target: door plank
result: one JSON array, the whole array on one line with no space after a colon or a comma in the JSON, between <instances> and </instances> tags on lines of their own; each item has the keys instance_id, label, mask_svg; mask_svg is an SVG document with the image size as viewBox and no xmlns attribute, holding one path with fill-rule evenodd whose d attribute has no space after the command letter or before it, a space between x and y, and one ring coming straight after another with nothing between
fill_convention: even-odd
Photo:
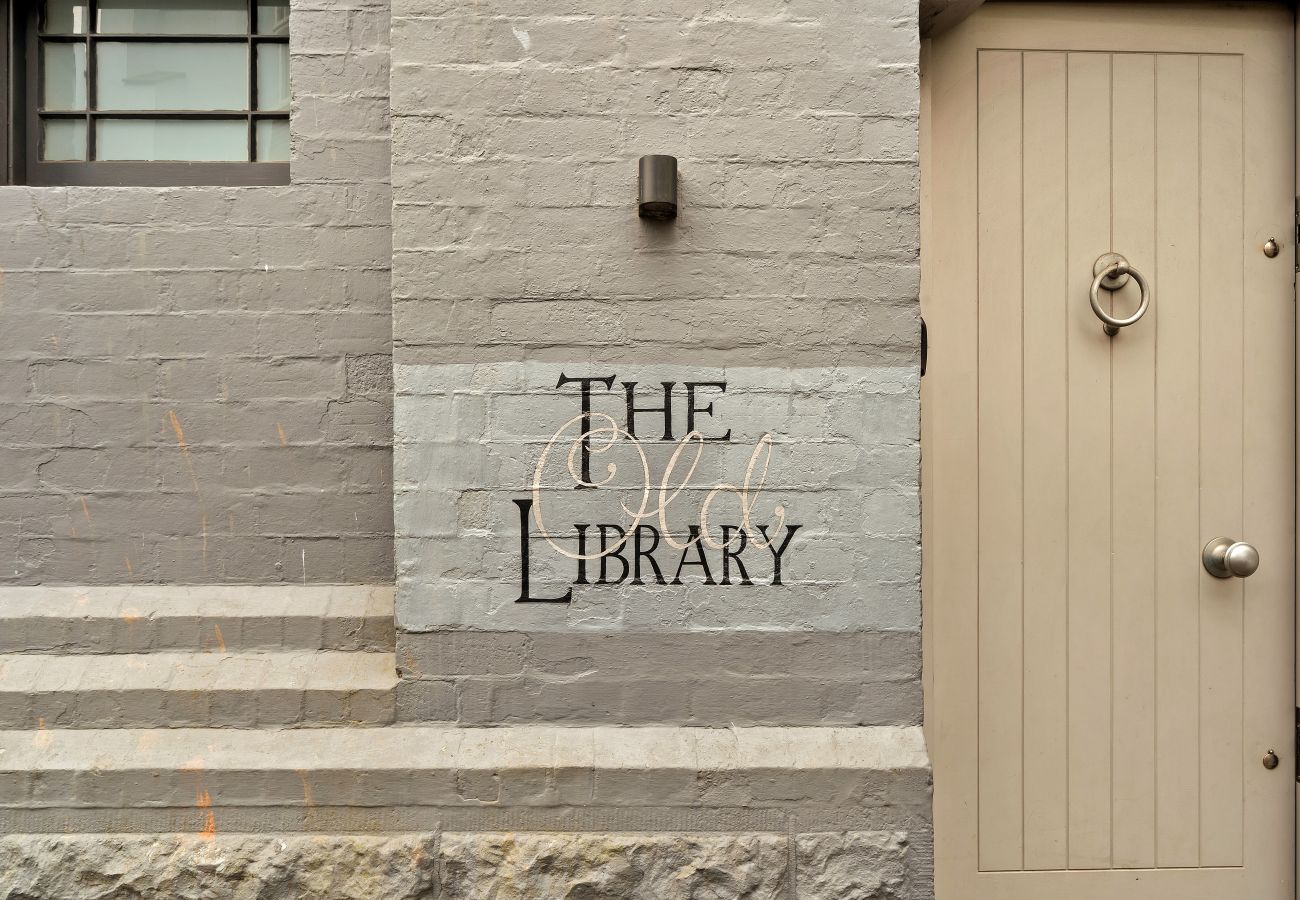
<instances>
[{"instance_id":1,"label":"door plank","mask_svg":"<svg viewBox=\"0 0 1300 900\"><path fill-rule=\"evenodd\" d=\"M1240 56L1205 56L1200 58L1201 189L1202 193L1200 275L1204 301L1201 305L1201 544L1216 536L1241 536L1243 525L1242 471L1243 457L1243 337L1242 72ZM1242 863L1243 792L1242 708L1243 704L1242 583L1239 579L1218 580L1202 571L1200 629L1201 864L1207 866L1238 866Z\"/></svg>"},{"instance_id":2,"label":"door plank","mask_svg":"<svg viewBox=\"0 0 1300 900\"><path fill-rule=\"evenodd\" d=\"M1112 517L1113 766L1112 795L1113 867L1140 868L1155 866L1155 576L1155 354L1158 312L1153 306L1137 324L1124 329L1112 341ZM1111 109L1112 169L1112 247L1149 279L1155 279L1155 59L1152 54L1114 54ZM1133 279L1113 297L1116 314L1127 315L1138 307L1140 292Z\"/></svg>"},{"instance_id":3,"label":"door plank","mask_svg":"<svg viewBox=\"0 0 1300 900\"><path fill-rule=\"evenodd\" d=\"M1295 211L1292 191L1278 190L1278 185L1294 186L1295 119L1276 112L1291 105L1294 73L1290 64L1294 38L1291 10L1275 9L1267 52L1244 57L1244 134L1249 135L1244 182L1244 374L1245 418L1243 479L1244 519L1242 538L1255 544L1261 553L1261 569L1244 582L1245 645L1244 689L1249 701L1244 708L1245 824L1244 863L1257 882L1245 895L1260 896L1291 887L1294 869L1268 879L1271 861L1294 856L1295 809L1274 804L1274 798L1291 793L1291 773L1294 767L1293 723L1274 711L1290 709L1296 697L1293 681L1279 677L1276 659L1286 659L1293 671L1295 662L1294 604L1277 598L1294 598L1294 474L1295 396L1293 379L1277 374L1294 372L1295 313L1291 240L1278 236ZM1266 258L1261 249L1269 237L1277 237L1284 247L1278 258ZM1274 748L1282 761L1272 772L1260 765L1264 752Z\"/></svg>"},{"instance_id":4,"label":"door plank","mask_svg":"<svg viewBox=\"0 0 1300 900\"><path fill-rule=\"evenodd\" d=\"M1021 126L1022 54L1014 51L993 51L979 54L979 308L979 523L981 538L979 549L979 789L980 867L984 870L1019 870L1023 864L1022 799L1023 724L1022 612L1023 488L1021 428L1022 414L1022 277Z\"/></svg>"},{"instance_id":5,"label":"door plank","mask_svg":"<svg viewBox=\"0 0 1300 900\"><path fill-rule=\"evenodd\" d=\"M1155 175L1158 242L1153 277L1158 290L1154 303L1157 347L1157 480L1155 504L1158 538L1154 560L1156 576L1156 687L1157 826L1156 866L1193 867L1199 864L1200 811L1199 716L1199 567L1189 563L1199 552L1199 354L1187 352L1200 344L1199 224L1200 190L1199 60L1194 55L1161 55L1157 61L1156 138L1159 162Z\"/></svg>"},{"instance_id":6,"label":"door plank","mask_svg":"<svg viewBox=\"0 0 1300 900\"><path fill-rule=\"evenodd\" d=\"M922 289L923 312L929 325L930 361L922 385L922 404L935 437L922 457L924 490L944 502L922 504L926 545L923 591L931 599L922 606L926 624L933 629L933 646L945 648L932 657L930 668L934 672L933 719L926 724L935 767L935 815L952 824L935 835L935 852L952 864L936 874L936 890L959 896L978 867L978 664L976 634L978 627L978 464L971 450L978 437L978 347L974 337L978 331L978 208L974 182L977 176L978 52L936 57L933 78L945 88L931 92L934 154L922 163L930 173L954 173L942 215L925 216L934 241L928 260L929 281Z\"/></svg>"},{"instance_id":7,"label":"door plank","mask_svg":"<svg viewBox=\"0 0 1300 900\"><path fill-rule=\"evenodd\" d=\"M1061 463L1067 456L1067 304L1069 279L1065 266L1066 54L1029 52L1024 55L1024 146L1031 149L1024 157L1024 333L1032 338L1024 341L1024 633L1034 638L1024 642L1024 868L1057 869L1067 867L1067 599L1068 564L1067 493Z\"/></svg>"},{"instance_id":8,"label":"door plank","mask_svg":"<svg viewBox=\"0 0 1300 900\"><path fill-rule=\"evenodd\" d=\"M1111 502L1110 342L1088 304L1090 275L1095 258L1110 248L1110 53L1070 53L1068 60L1067 118L1068 122L1068 271L1070 275L1069 316L1069 569L1068 723L1069 733L1069 863L1072 868L1108 868L1111 862Z\"/></svg>"}]
</instances>

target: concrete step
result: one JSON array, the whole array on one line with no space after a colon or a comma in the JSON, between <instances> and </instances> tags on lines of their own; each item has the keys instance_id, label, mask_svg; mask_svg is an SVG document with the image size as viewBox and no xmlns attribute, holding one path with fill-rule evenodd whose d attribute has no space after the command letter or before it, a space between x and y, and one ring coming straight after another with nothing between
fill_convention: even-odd
<instances>
[{"instance_id":1,"label":"concrete step","mask_svg":"<svg viewBox=\"0 0 1300 900\"><path fill-rule=\"evenodd\" d=\"M0 654L0 728L50 729L54 728L251 727L286 726L375 725L393 721L396 668L393 653L301 650L274 652L224 652L62 655L40 654Z\"/></svg>"},{"instance_id":2,"label":"concrete step","mask_svg":"<svg viewBox=\"0 0 1300 900\"><path fill-rule=\"evenodd\" d=\"M753 727L749 728L516 726L493 728L393 726L369 729L153 729L0 731L0 833L81 831L176 832L366 831L443 829L556 830L815 830L924 828L929 808L929 768L920 727Z\"/></svg>"},{"instance_id":3,"label":"concrete step","mask_svg":"<svg viewBox=\"0 0 1300 900\"><path fill-rule=\"evenodd\" d=\"M5 587L0 602L0 653L139 653L153 651L341 650L390 651L394 648L393 590L392 586L318 585L277 585L263 586L211 585L207 586L67 586Z\"/></svg>"}]
</instances>

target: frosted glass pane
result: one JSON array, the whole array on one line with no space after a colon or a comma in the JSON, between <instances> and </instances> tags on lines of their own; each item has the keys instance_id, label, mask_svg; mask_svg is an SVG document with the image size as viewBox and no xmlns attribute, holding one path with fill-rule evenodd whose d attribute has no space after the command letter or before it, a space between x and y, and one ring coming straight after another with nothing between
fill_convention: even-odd
<instances>
[{"instance_id":1,"label":"frosted glass pane","mask_svg":"<svg viewBox=\"0 0 1300 900\"><path fill-rule=\"evenodd\" d=\"M242 161L248 161L247 123L243 120L185 120L106 119L96 122L96 157L101 160Z\"/></svg>"},{"instance_id":2,"label":"frosted glass pane","mask_svg":"<svg viewBox=\"0 0 1300 900\"><path fill-rule=\"evenodd\" d=\"M265 110L282 110L289 108L289 56L287 44L259 44L257 48L257 108Z\"/></svg>"},{"instance_id":3,"label":"frosted glass pane","mask_svg":"<svg viewBox=\"0 0 1300 900\"><path fill-rule=\"evenodd\" d=\"M194 110L247 109L248 65L246 44L201 43L134 43L102 42L97 45L97 75L98 109L151 110L189 109Z\"/></svg>"},{"instance_id":4,"label":"frosted glass pane","mask_svg":"<svg viewBox=\"0 0 1300 900\"><path fill-rule=\"evenodd\" d=\"M98 4L98 31L102 33L207 34L242 34L247 32L248 17L246 0L101 0Z\"/></svg>"},{"instance_id":5,"label":"frosted glass pane","mask_svg":"<svg viewBox=\"0 0 1300 900\"><path fill-rule=\"evenodd\" d=\"M51 161L86 160L86 123L84 119L55 119L44 122L41 159Z\"/></svg>"},{"instance_id":6,"label":"frosted glass pane","mask_svg":"<svg viewBox=\"0 0 1300 900\"><path fill-rule=\"evenodd\" d=\"M258 0L256 19L257 30L258 34L281 35L288 35L289 0Z\"/></svg>"},{"instance_id":7,"label":"frosted glass pane","mask_svg":"<svg viewBox=\"0 0 1300 900\"><path fill-rule=\"evenodd\" d=\"M256 139L257 161L262 162L281 162L289 160L289 124L287 120L258 120L256 124Z\"/></svg>"},{"instance_id":8,"label":"frosted glass pane","mask_svg":"<svg viewBox=\"0 0 1300 900\"><path fill-rule=\"evenodd\" d=\"M84 109L86 102L86 46L82 43L68 43L44 42L42 48L44 64L43 83L43 108L54 110L69 110Z\"/></svg>"},{"instance_id":9,"label":"frosted glass pane","mask_svg":"<svg viewBox=\"0 0 1300 900\"><path fill-rule=\"evenodd\" d=\"M71 33L86 33L88 18L88 7L85 0L48 0L45 6L45 14L42 26L42 30L48 33L64 34Z\"/></svg>"}]
</instances>

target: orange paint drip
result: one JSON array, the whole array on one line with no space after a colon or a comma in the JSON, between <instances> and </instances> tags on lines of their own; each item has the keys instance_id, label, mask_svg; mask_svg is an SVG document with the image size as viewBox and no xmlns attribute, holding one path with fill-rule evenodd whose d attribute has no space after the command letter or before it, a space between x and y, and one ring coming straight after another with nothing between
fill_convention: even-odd
<instances>
[{"instance_id":1,"label":"orange paint drip","mask_svg":"<svg viewBox=\"0 0 1300 900\"><path fill-rule=\"evenodd\" d=\"M89 523L92 521L91 515L89 511L86 499L83 496L80 501L85 520Z\"/></svg>"},{"instance_id":2,"label":"orange paint drip","mask_svg":"<svg viewBox=\"0 0 1300 900\"><path fill-rule=\"evenodd\" d=\"M129 557L124 557L124 561L128 572L128 575L133 577L134 571L132 563Z\"/></svg>"},{"instance_id":3,"label":"orange paint drip","mask_svg":"<svg viewBox=\"0 0 1300 900\"><path fill-rule=\"evenodd\" d=\"M196 495L200 494L196 475L182 426L174 410L169 410L168 415L170 423L175 435L180 450L188 468Z\"/></svg>"},{"instance_id":4,"label":"orange paint drip","mask_svg":"<svg viewBox=\"0 0 1300 900\"><path fill-rule=\"evenodd\" d=\"M215 638L220 652L226 652L227 648L219 624L214 623Z\"/></svg>"},{"instance_id":5,"label":"orange paint drip","mask_svg":"<svg viewBox=\"0 0 1300 900\"><path fill-rule=\"evenodd\" d=\"M196 472L182 426L174 410L168 410L169 420L190 476L192 485L202 513L202 555L204 572L207 573L208 557L207 520L206 508L197 478Z\"/></svg>"},{"instance_id":6,"label":"orange paint drip","mask_svg":"<svg viewBox=\"0 0 1300 900\"><path fill-rule=\"evenodd\" d=\"M281 423L277 422L276 427L281 446L287 446L287 437Z\"/></svg>"},{"instance_id":7,"label":"orange paint drip","mask_svg":"<svg viewBox=\"0 0 1300 900\"><path fill-rule=\"evenodd\" d=\"M188 453L188 449L185 438L182 426L174 410L170 410L168 414L171 425L176 436L177 441L180 448L184 453Z\"/></svg>"},{"instance_id":8,"label":"orange paint drip","mask_svg":"<svg viewBox=\"0 0 1300 900\"><path fill-rule=\"evenodd\" d=\"M202 810L207 810L204 819L204 824L199 836L205 840L215 840L216 832L215 816L212 810L212 802L209 793L205 790L199 789L197 796L197 807Z\"/></svg>"},{"instance_id":9,"label":"orange paint drip","mask_svg":"<svg viewBox=\"0 0 1300 900\"><path fill-rule=\"evenodd\" d=\"M307 779L308 772L306 770L296 769L295 771L299 778L302 785L304 798L304 805L308 807L315 807L313 794L309 783Z\"/></svg>"},{"instance_id":10,"label":"orange paint drip","mask_svg":"<svg viewBox=\"0 0 1300 900\"><path fill-rule=\"evenodd\" d=\"M44 717L38 717L37 728L33 735L32 744L35 748L42 750L47 749L51 744L53 739L53 735L46 727L46 723Z\"/></svg>"}]
</instances>

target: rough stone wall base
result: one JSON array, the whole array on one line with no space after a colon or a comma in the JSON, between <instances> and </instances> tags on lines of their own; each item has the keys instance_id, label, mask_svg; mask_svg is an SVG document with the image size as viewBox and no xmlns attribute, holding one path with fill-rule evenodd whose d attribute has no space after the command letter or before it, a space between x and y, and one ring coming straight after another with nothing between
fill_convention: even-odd
<instances>
[{"instance_id":1,"label":"rough stone wall base","mask_svg":"<svg viewBox=\"0 0 1300 900\"><path fill-rule=\"evenodd\" d=\"M929 895L928 879L919 874L906 833L870 831L787 835L772 833L551 833L457 832L387 835L226 835L208 838L194 835L10 835L0 839L0 898L91 898L275 900L281 898L439 900L731 900L911 900Z\"/></svg>"}]
</instances>

